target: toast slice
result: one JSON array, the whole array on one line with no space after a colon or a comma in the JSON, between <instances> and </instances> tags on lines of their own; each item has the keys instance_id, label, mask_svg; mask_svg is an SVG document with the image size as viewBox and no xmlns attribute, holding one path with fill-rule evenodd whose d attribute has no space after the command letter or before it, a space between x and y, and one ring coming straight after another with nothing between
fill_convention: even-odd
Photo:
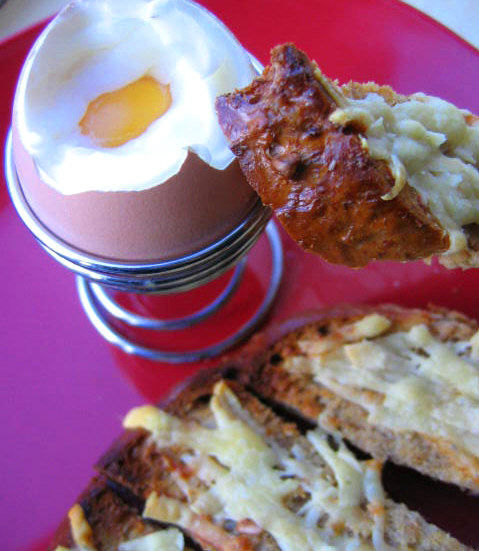
<instances>
[{"instance_id":1,"label":"toast slice","mask_svg":"<svg viewBox=\"0 0 479 551\"><path fill-rule=\"evenodd\" d=\"M387 458L431 476L474 490L478 487L478 459L474 452L476 433L475 425L479 339L476 323L459 314L439 309L419 310L386 305L374 307L344 306L296 317L255 336L242 354L217 369L204 371L176 391L161 409L149 405L132 410L125 419L125 431L98 462L99 475L82 495L59 530L50 550L129 551L309 551L359 548L365 551L416 550L429 551L470 549L415 512L387 496L382 484L382 462ZM432 376L435 381L417 382L416 378ZM450 427L468 432L467 439ZM412 371L409 363L412 357L416 363ZM427 427L413 425L419 419ZM353 452L350 443L362 450ZM381 386L383 379L391 386Z\"/></svg>"},{"instance_id":2,"label":"toast slice","mask_svg":"<svg viewBox=\"0 0 479 551\"><path fill-rule=\"evenodd\" d=\"M310 422L318 422L323 429L340 433L342 437L380 461L387 460L410 467L424 474L477 492L479 488L479 425L477 419L479 404L479 335L477 323L460 314L442 309L408 309L390 305L376 306L344 306L327 309L289 320L253 338L242 358L229 366L243 383L263 397L292 410Z\"/></svg>"},{"instance_id":3,"label":"toast slice","mask_svg":"<svg viewBox=\"0 0 479 551\"><path fill-rule=\"evenodd\" d=\"M381 484L381 463L376 460L358 460L337 436L331 436L319 428L309 430L281 417L241 385L222 377L235 374L224 370L214 370L200 376L178 394L163 410L150 406L134 409L125 419L126 432L99 461L98 469L113 483L144 500L143 517L180 528L203 549L219 551L241 550L292 551L347 549L385 549L458 550L467 548L414 512L386 497Z\"/></svg>"},{"instance_id":4,"label":"toast slice","mask_svg":"<svg viewBox=\"0 0 479 551\"><path fill-rule=\"evenodd\" d=\"M340 87L322 74L317 66L290 43L272 49L270 66L246 88L218 98L216 105L219 122L248 180L266 205L270 206L291 237L307 251L316 253L330 262L359 268L374 260L408 261L436 256L447 267L470 267L479 265L479 118L440 99L418 94L407 97L395 93L390 87L352 82Z\"/></svg>"}]
</instances>

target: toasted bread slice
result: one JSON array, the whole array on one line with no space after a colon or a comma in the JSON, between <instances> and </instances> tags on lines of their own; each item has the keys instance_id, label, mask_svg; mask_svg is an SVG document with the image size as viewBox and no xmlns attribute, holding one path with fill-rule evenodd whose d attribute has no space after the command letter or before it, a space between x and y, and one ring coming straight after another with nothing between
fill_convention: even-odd
<instances>
[{"instance_id":1,"label":"toasted bread slice","mask_svg":"<svg viewBox=\"0 0 479 551\"><path fill-rule=\"evenodd\" d=\"M382 460L390 459L432 476L475 490L478 486L478 459L474 452L477 432L474 423L479 357L479 335L476 323L457 313L437 309L423 310L384 305L379 307L345 306L293 318L254 337L243 353L218 369L204 371L180 388L161 409L151 406L136 408L125 417L125 431L98 463L100 478L95 479L70 512L50 549L87 549L93 551L139 551L153 549L228 551L308 551L359 548L372 551L396 550L464 550L469 549L417 513L387 497L381 481ZM374 456L354 455L342 438Z\"/></svg>"},{"instance_id":2,"label":"toasted bread slice","mask_svg":"<svg viewBox=\"0 0 479 551\"><path fill-rule=\"evenodd\" d=\"M303 551L320 549L331 550L358 546L362 549L458 550L467 548L404 506L393 502L385 496L380 480L381 464L375 460L357 460L337 436L333 438L318 428L301 432L296 424L283 419L239 384L220 378L229 375L236 376L235 371L215 370L202 375L173 399L163 411L150 406L133 410L124 421L127 431L99 462L100 471L116 484L145 500L144 516L159 522L176 525L204 549L220 551L239 550Z\"/></svg>"},{"instance_id":3,"label":"toasted bread slice","mask_svg":"<svg viewBox=\"0 0 479 551\"><path fill-rule=\"evenodd\" d=\"M372 260L391 260L406 261L437 256L445 266L479 266L479 125L476 117L441 100L419 94L409 97L398 95L390 87L355 83L340 87L322 75L317 66L290 43L273 49L270 66L246 88L218 98L216 103L219 121L244 173L265 204L271 207L286 230L305 250L319 254L329 262L360 268Z\"/></svg>"},{"instance_id":4,"label":"toasted bread slice","mask_svg":"<svg viewBox=\"0 0 479 551\"><path fill-rule=\"evenodd\" d=\"M327 309L290 320L254 337L242 359L236 363L236 374L243 383L261 395L295 411L311 422L318 422L327 430L337 431L346 439L362 450L383 461L387 459L412 468L424 474L475 491L479 491L479 428L476 417L479 405L479 336L477 323L460 314L442 309L410 309L384 305L379 307L345 306Z\"/></svg>"}]
</instances>

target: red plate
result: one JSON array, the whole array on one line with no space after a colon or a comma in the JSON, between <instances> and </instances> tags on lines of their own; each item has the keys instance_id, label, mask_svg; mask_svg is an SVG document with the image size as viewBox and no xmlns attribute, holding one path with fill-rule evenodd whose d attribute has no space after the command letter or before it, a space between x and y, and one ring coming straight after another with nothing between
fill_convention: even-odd
<instances>
[{"instance_id":1,"label":"red plate","mask_svg":"<svg viewBox=\"0 0 479 551\"><path fill-rule=\"evenodd\" d=\"M173 385L199 366L168 367L129 357L108 346L89 324L78 302L73 276L46 255L34 241L15 214L2 181L0 189L0 233L2 269L0 333L2 357L2 376L0 389L1 453L0 531L3 550L40 549L92 473L91 465L120 429L121 416L134 404L159 397ZM412 9L392 0L257 0L253 2L229 2L209 0L204 3L227 24L250 51L266 64L270 47L291 40L314 57L327 75L341 79L373 80L393 85L400 93L420 91L441 96L478 113L479 52L441 26ZM339 302L390 302L421 306L430 302L458 309L475 317L479 309L478 271L447 271L435 265L380 263L359 271L328 265L314 257L305 255L283 234L286 257L286 274L271 318L280 319L296 311ZM479 545L479 534L474 532L474 519L479 511L475 500L468 503L447 491L431 503L432 490L409 479L409 499L470 543ZM21 63L41 26L9 40L0 47L0 138L4 139L9 122L12 93ZM252 268L246 276L249 288L260 292L262 283ZM241 301L231 305L233 316L241 316ZM440 518L445 509L449 518Z\"/></svg>"}]
</instances>

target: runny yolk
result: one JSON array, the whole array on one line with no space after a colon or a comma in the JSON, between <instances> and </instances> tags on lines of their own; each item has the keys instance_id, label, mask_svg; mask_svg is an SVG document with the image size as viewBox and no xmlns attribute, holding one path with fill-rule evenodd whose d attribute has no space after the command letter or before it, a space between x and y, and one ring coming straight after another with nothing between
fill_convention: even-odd
<instances>
[{"instance_id":1,"label":"runny yolk","mask_svg":"<svg viewBox=\"0 0 479 551\"><path fill-rule=\"evenodd\" d=\"M163 85L151 76L144 76L115 91L102 94L90 102L84 115L79 124L82 134L88 136L97 146L114 148L121 145L141 135L150 125L167 111L171 104L171 97L169 85Z\"/></svg>"}]
</instances>

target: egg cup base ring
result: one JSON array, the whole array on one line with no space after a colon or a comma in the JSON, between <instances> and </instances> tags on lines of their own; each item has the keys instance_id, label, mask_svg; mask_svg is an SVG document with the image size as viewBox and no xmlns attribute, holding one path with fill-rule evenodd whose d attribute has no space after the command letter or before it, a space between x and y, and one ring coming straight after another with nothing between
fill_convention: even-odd
<instances>
[{"instance_id":1,"label":"egg cup base ring","mask_svg":"<svg viewBox=\"0 0 479 551\"><path fill-rule=\"evenodd\" d=\"M255 312L235 333L224 339L211 345L200 349L188 351L168 351L144 346L135 342L124 335L110 322L109 317L117 318L114 306L118 306L111 297L106 303L102 300L103 294L98 292L98 285L80 276L76 278L78 292L80 301L89 320L101 335L109 342L129 354L136 355L154 361L175 364L196 362L215 357L245 340L263 321L270 309L278 292L282 276L284 260L281 239L276 225L271 219L266 228L266 235L269 241L272 263L269 284L262 302ZM235 271L228 285L213 302L201 310L189 316L169 321L144 318L146 325L136 324L134 317L132 326L163 331L168 330L186 328L203 320L213 314L230 299L239 286L247 259L244 257L240 263L236 266ZM120 307L120 313L126 311ZM162 328L153 327L155 324ZM161 327L162 323L167 326ZM126 322L124 318L120 321Z\"/></svg>"}]
</instances>

